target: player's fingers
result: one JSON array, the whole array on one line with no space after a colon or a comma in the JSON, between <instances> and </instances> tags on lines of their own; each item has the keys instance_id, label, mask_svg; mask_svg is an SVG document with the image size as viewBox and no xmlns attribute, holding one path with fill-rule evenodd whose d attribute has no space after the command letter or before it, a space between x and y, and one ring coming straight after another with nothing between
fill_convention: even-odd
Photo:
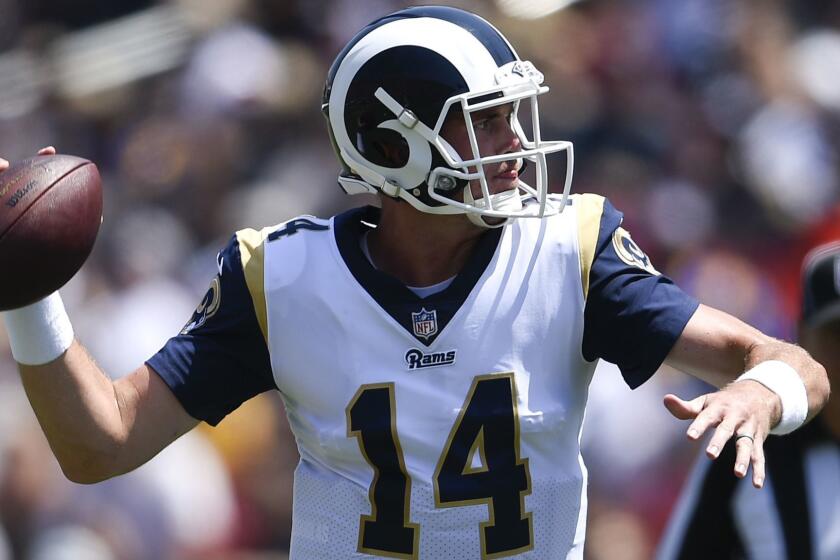
<instances>
[{"instance_id":1,"label":"player's fingers","mask_svg":"<svg viewBox=\"0 0 840 560\"><path fill-rule=\"evenodd\" d=\"M765 468L765 457L763 447L764 439L756 434L755 440L752 445L752 454L751 458L753 471L753 484L755 488L763 488L764 482L766 477Z\"/></svg>"},{"instance_id":2,"label":"player's fingers","mask_svg":"<svg viewBox=\"0 0 840 560\"><path fill-rule=\"evenodd\" d=\"M0 158L0 171L2 171L8 168L10 164L9 163L8 161L2 158Z\"/></svg>"},{"instance_id":3,"label":"player's fingers","mask_svg":"<svg viewBox=\"0 0 840 560\"><path fill-rule=\"evenodd\" d=\"M728 440L733 436L735 428L727 422L722 421L717 427L706 449L706 453L710 458L715 459L717 458Z\"/></svg>"},{"instance_id":4,"label":"player's fingers","mask_svg":"<svg viewBox=\"0 0 840 560\"><path fill-rule=\"evenodd\" d=\"M721 409L710 406L712 401L709 394L702 397L697 397L703 399L702 410L688 427L687 432L688 438L695 441L701 438L710 427L717 426L723 419L723 414Z\"/></svg>"},{"instance_id":5,"label":"player's fingers","mask_svg":"<svg viewBox=\"0 0 840 560\"><path fill-rule=\"evenodd\" d=\"M745 425L741 425L738 429L735 435L736 457L734 469L735 474L738 478L742 478L746 475L748 467L750 464L753 453L754 441L754 432Z\"/></svg>"},{"instance_id":6,"label":"player's fingers","mask_svg":"<svg viewBox=\"0 0 840 560\"><path fill-rule=\"evenodd\" d=\"M686 401L672 394L667 394L664 398L663 403L667 410L675 417L682 420L687 420L695 418L702 411L705 400L705 395L694 399L690 401Z\"/></svg>"},{"instance_id":7,"label":"player's fingers","mask_svg":"<svg viewBox=\"0 0 840 560\"><path fill-rule=\"evenodd\" d=\"M55 147L51 146L46 146L48 147L41 148L37 153L37 155L55 155L56 151Z\"/></svg>"}]
</instances>

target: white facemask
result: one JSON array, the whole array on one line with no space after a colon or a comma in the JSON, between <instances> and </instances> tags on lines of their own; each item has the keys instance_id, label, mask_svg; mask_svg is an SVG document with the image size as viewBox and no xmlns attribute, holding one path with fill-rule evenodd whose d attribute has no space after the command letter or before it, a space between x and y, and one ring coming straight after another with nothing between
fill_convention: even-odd
<instances>
[{"instance_id":1,"label":"white facemask","mask_svg":"<svg viewBox=\"0 0 840 560\"><path fill-rule=\"evenodd\" d=\"M518 187L510 190L491 195L490 199L493 209L503 212L516 213L522 210L522 199ZM488 223L483 215L476 213L468 213L467 215L469 220L480 227L491 228L501 227L510 221L510 217L493 224ZM485 209L489 207L485 198L474 199L469 184L464 189L464 202L480 209Z\"/></svg>"}]
</instances>

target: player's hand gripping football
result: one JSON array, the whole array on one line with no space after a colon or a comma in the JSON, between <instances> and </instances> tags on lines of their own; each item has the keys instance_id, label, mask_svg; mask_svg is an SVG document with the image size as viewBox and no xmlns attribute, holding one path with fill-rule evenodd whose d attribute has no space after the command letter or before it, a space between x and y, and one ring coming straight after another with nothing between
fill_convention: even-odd
<instances>
[{"instance_id":1,"label":"player's hand gripping football","mask_svg":"<svg viewBox=\"0 0 840 560\"><path fill-rule=\"evenodd\" d=\"M102 221L103 193L100 175L95 164L87 159L71 155L57 155L54 147L44 147L35 156L12 163L0 159L0 263L0 270L15 272L0 276L0 311L24 307L43 299L63 286L81 267L91 252Z\"/></svg>"},{"instance_id":2,"label":"player's hand gripping football","mask_svg":"<svg viewBox=\"0 0 840 560\"><path fill-rule=\"evenodd\" d=\"M48 146L41 149L37 152L37 155L56 155L56 149L52 146ZM10 162L0 157L0 172L4 171L10 166Z\"/></svg>"},{"instance_id":3,"label":"player's hand gripping football","mask_svg":"<svg viewBox=\"0 0 840 560\"><path fill-rule=\"evenodd\" d=\"M736 447L735 476L745 478L750 464L753 470L752 481L755 488L762 488L765 480L765 458L763 445L771 429L781 417L781 401L777 395L756 381L742 381L730 384L715 392L702 395L690 401L685 401L672 394L665 395L664 404L671 414L682 420L694 419L687 431L689 439L695 441L701 438L708 429L717 426L705 451L711 459L716 459L727 442L734 437Z\"/></svg>"}]
</instances>

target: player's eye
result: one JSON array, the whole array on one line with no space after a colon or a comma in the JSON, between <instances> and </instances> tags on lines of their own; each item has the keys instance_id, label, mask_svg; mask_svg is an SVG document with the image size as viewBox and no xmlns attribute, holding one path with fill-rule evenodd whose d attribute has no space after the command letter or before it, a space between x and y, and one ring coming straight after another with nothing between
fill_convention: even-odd
<instances>
[{"instance_id":1,"label":"player's eye","mask_svg":"<svg viewBox=\"0 0 840 560\"><path fill-rule=\"evenodd\" d=\"M473 122L473 125L476 130L489 130L496 126L502 125L504 123L508 121L508 114L499 112L498 113L494 113L482 118L480 118Z\"/></svg>"},{"instance_id":2,"label":"player's eye","mask_svg":"<svg viewBox=\"0 0 840 560\"><path fill-rule=\"evenodd\" d=\"M490 129L491 119L487 118L483 118L485 119L481 119L474 121L473 125L476 130L486 130Z\"/></svg>"}]
</instances>

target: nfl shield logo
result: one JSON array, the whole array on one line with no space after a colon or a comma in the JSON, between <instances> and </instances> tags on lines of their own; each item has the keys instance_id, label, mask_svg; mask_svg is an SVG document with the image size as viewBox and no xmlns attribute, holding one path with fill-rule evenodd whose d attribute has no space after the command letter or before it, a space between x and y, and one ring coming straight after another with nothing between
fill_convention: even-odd
<instances>
[{"instance_id":1,"label":"nfl shield logo","mask_svg":"<svg viewBox=\"0 0 840 560\"><path fill-rule=\"evenodd\" d=\"M422 308L421 311L416 313L412 312L412 317L413 331L416 337L427 339L437 333L436 310L428 311Z\"/></svg>"}]
</instances>

